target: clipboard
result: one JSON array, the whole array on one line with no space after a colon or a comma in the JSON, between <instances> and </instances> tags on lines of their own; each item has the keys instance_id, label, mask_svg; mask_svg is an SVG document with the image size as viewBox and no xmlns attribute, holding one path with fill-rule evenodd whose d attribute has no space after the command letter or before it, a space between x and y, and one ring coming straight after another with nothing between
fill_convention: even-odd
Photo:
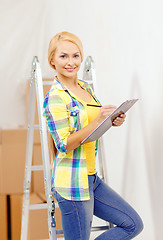
<instances>
[{"instance_id":1,"label":"clipboard","mask_svg":"<svg viewBox=\"0 0 163 240\"><path fill-rule=\"evenodd\" d=\"M133 100L128 100L124 102L112 113L102 122L101 123L98 127L87 136L81 143L81 144L97 140L98 139L112 126L112 121L121 114L124 113L125 113L139 100L137 99L131 99Z\"/></svg>"}]
</instances>

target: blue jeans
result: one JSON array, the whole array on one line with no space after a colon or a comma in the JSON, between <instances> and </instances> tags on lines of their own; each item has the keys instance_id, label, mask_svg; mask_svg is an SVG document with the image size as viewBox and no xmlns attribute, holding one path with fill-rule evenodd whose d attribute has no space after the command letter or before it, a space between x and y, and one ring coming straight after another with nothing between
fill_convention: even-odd
<instances>
[{"instance_id":1,"label":"blue jeans","mask_svg":"<svg viewBox=\"0 0 163 240\"><path fill-rule=\"evenodd\" d=\"M132 239L141 232L143 228L143 224L141 219L134 209L114 191L108 186L96 175L88 175L89 182L90 200L84 201L75 201L67 200L60 195L53 189L54 196L58 202L59 206L61 210L62 218L62 223L65 240L89 240L92 222L93 215L116 225L116 226L106 231L96 238L96 240L125 240Z\"/></svg>"}]
</instances>

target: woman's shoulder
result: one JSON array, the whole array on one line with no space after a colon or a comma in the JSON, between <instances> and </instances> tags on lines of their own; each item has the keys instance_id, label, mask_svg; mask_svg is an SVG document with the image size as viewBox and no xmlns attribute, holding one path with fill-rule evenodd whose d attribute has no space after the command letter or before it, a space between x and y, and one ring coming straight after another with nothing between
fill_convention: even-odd
<instances>
[{"instance_id":1,"label":"woman's shoulder","mask_svg":"<svg viewBox=\"0 0 163 240\"><path fill-rule=\"evenodd\" d=\"M87 89L91 89L93 91L91 86L92 85L88 84L88 82L84 80L78 79L78 83L83 87Z\"/></svg>"},{"instance_id":2,"label":"woman's shoulder","mask_svg":"<svg viewBox=\"0 0 163 240\"><path fill-rule=\"evenodd\" d=\"M66 104L70 102L70 98L69 96L64 89L62 89L55 84L52 84L52 85L50 89L45 96L44 101L45 106L47 102L49 105L50 103L57 104L57 103L62 104Z\"/></svg>"},{"instance_id":3,"label":"woman's shoulder","mask_svg":"<svg viewBox=\"0 0 163 240\"><path fill-rule=\"evenodd\" d=\"M92 95L94 95L94 91L89 83L83 80L78 80L78 83L84 88Z\"/></svg>"}]
</instances>

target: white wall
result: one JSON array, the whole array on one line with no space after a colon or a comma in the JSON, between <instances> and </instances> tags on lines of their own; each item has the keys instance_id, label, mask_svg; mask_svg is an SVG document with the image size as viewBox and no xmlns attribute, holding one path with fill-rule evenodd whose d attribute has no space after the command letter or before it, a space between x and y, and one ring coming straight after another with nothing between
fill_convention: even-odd
<instances>
[{"instance_id":1,"label":"white wall","mask_svg":"<svg viewBox=\"0 0 163 240\"><path fill-rule=\"evenodd\" d=\"M18 0L13 1L9 0L3 3L0 11L1 32L0 45L1 49L0 60L0 103L1 110L0 127L7 128L13 128L26 124L25 107L25 83L30 76L31 62L34 55L38 55L42 68L43 77L53 77L53 71L49 68L47 60L47 50L49 41L53 35L60 31L71 31L80 37L84 46L85 57L91 55L95 60L99 92L103 104L119 104L124 100L137 97L141 100L128 112L125 124L120 128L113 128L104 135L108 171L109 175L109 184L137 209L144 221L145 229L136 239L143 240L162 240L163 231L161 218L163 213L162 166L163 147L162 149L163 131L161 123L163 116L162 98L163 76L162 66L163 62L163 50L162 46L163 38L163 2L159 0L123 0L104 0L98 1L94 0L85 1L71 0L67 1L63 0L57 1L30 0L26 1ZM82 77L82 68L78 76Z\"/></svg>"}]
</instances>

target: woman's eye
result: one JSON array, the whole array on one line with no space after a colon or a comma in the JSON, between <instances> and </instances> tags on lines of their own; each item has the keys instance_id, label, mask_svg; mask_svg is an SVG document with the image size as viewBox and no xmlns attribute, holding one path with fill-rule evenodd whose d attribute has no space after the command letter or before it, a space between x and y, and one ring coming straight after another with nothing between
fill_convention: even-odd
<instances>
[{"instance_id":1,"label":"woman's eye","mask_svg":"<svg viewBox=\"0 0 163 240\"><path fill-rule=\"evenodd\" d=\"M76 58L80 57L79 56L78 54L73 56Z\"/></svg>"},{"instance_id":2,"label":"woman's eye","mask_svg":"<svg viewBox=\"0 0 163 240\"><path fill-rule=\"evenodd\" d=\"M62 58L66 58L66 56L64 55L59 56Z\"/></svg>"}]
</instances>

